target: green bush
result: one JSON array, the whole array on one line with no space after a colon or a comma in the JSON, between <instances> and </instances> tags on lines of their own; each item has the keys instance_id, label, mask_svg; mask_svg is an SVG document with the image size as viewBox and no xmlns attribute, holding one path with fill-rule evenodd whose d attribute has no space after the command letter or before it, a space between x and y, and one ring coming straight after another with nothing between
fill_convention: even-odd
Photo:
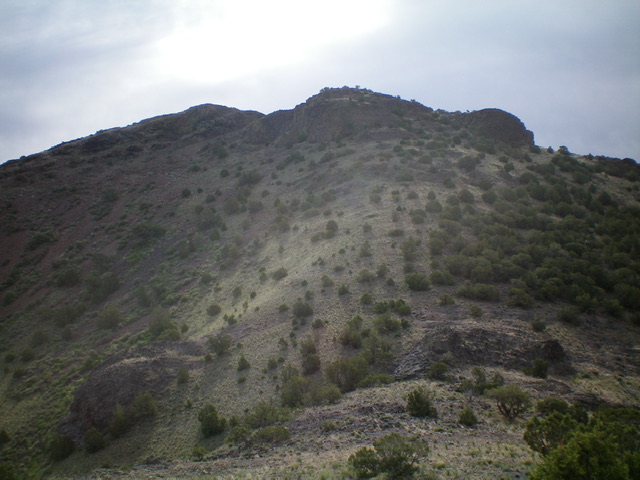
<instances>
[{"instance_id":1,"label":"green bush","mask_svg":"<svg viewBox=\"0 0 640 480\"><path fill-rule=\"evenodd\" d=\"M448 366L442 362L433 362L429 367L426 373L426 377L432 380L438 380L442 381L446 379L446 374L448 370Z\"/></svg>"},{"instance_id":2,"label":"green bush","mask_svg":"<svg viewBox=\"0 0 640 480\"><path fill-rule=\"evenodd\" d=\"M115 273L109 272L101 275L94 272L87 278L85 294L89 301L95 304L99 304L105 300L114 292L119 289L120 285L119 279Z\"/></svg>"},{"instance_id":3,"label":"green bush","mask_svg":"<svg viewBox=\"0 0 640 480\"><path fill-rule=\"evenodd\" d=\"M427 275L422 273L410 273L405 276L405 281L407 285L411 290L418 291L426 291L430 289L431 285L429 279Z\"/></svg>"},{"instance_id":4,"label":"green bush","mask_svg":"<svg viewBox=\"0 0 640 480\"><path fill-rule=\"evenodd\" d=\"M439 305L442 306L451 305L455 304L455 299L448 294L442 294L439 298Z\"/></svg>"},{"instance_id":5,"label":"green bush","mask_svg":"<svg viewBox=\"0 0 640 480\"><path fill-rule=\"evenodd\" d=\"M37 232L31 237L27 243L26 247L27 251L32 251L36 249L40 246L46 244L53 243L58 240L53 233L49 231L43 232Z\"/></svg>"},{"instance_id":6,"label":"green bush","mask_svg":"<svg viewBox=\"0 0 640 480\"><path fill-rule=\"evenodd\" d=\"M630 480L638 477L638 466L640 458L638 454L625 454L621 449L614 436L602 431L580 431L573 433L567 443L554 449L537 468L531 476L531 480ZM629 470L634 470L632 474Z\"/></svg>"},{"instance_id":7,"label":"green bush","mask_svg":"<svg viewBox=\"0 0 640 480\"><path fill-rule=\"evenodd\" d=\"M106 440L103 434L95 428L90 428L85 434L84 443L85 451L88 453L95 453L103 449L106 445Z\"/></svg>"},{"instance_id":8,"label":"green bush","mask_svg":"<svg viewBox=\"0 0 640 480\"><path fill-rule=\"evenodd\" d=\"M157 403L149 392L140 392L133 400L129 408L128 413L135 421L156 416L158 412L158 407Z\"/></svg>"},{"instance_id":9,"label":"green bush","mask_svg":"<svg viewBox=\"0 0 640 480\"><path fill-rule=\"evenodd\" d=\"M240 355L242 356L239 359L238 364L237 371L243 371L249 369L251 365L244 355Z\"/></svg>"},{"instance_id":10,"label":"green bush","mask_svg":"<svg viewBox=\"0 0 640 480\"><path fill-rule=\"evenodd\" d=\"M545 360L540 358L536 358L532 367L525 368L524 371L525 374L538 378L544 379L547 378L548 370L548 362Z\"/></svg>"},{"instance_id":11,"label":"green bush","mask_svg":"<svg viewBox=\"0 0 640 480\"><path fill-rule=\"evenodd\" d=\"M551 397L541 400L536 403L536 412L543 416L548 416L554 412L558 412L562 414L565 414L569 412L569 406L567 402L561 399Z\"/></svg>"},{"instance_id":12,"label":"green bush","mask_svg":"<svg viewBox=\"0 0 640 480\"><path fill-rule=\"evenodd\" d=\"M280 268L270 273L272 280L273 278L276 282L286 277L288 274L287 270L283 267L280 267Z\"/></svg>"},{"instance_id":13,"label":"green bush","mask_svg":"<svg viewBox=\"0 0 640 480\"><path fill-rule=\"evenodd\" d=\"M176 325L171 319L168 311L158 305L153 311L149 323L148 330L153 338L159 340L176 340L180 338L180 334Z\"/></svg>"},{"instance_id":14,"label":"green bush","mask_svg":"<svg viewBox=\"0 0 640 480\"><path fill-rule=\"evenodd\" d=\"M219 356L220 356L228 352L232 345L232 339L231 335L222 333L218 333L217 335L208 337L207 340L207 345L211 351L215 352Z\"/></svg>"},{"instance_id":15,"label":"green bush","mask_svg":"<svg viewBox=\"0 0 640 480\"><path fill-rule=\"evenodd\" d=\"M114 410L113 414L113 418L110 424L108 429L108 433L114 438L118 438L126 433L134 425L131 418L120 404L117 404Z\"/></svg>"},{"instance_id":16,"label":"green bush","mask_svg":"<svg viewBox=\"0 0 640 480\"><path fill-rule=\"evenodd\" d=\"M455 280L453 276L446 270L442 271L438 270L433 270L429 276L430 280L433 284L440 285L455 285ZM433 245L433 239L432 242Z\"/></svg>"},{"instance_id":17,"label":"green bush","mask_svg":"<svg viewBox=\"0 0 640 480\"><path fill-rule=\"evenodd\" d=\"M226 419L220 417L216 408L213 404L208 404L203 407L200 410L197 417L201 425L201 430L204 436L208 437L222 433L226 427Z\"/></svg>"},{"instance_id":18,"label":"green bush","mask_svg":"<svg viewBox=\"0 0 640 480\"><path fill-rule=\"evenodd\" d=\"M177 384L180 385L187 383L189 381L190 377L189 371L186 368L182 367L178 370L177 377Z\"/></svg>"},{"instance_id":19,"label":"green bush","mask_svg":"<svg viewBox=\"0 0 640 480\"><path fill-rule=\"evenodd\" d=\"M114 329L118 327L118 325L124 321L124 318L119 308L116 305L112 304L103 309L98 318L97 323L97 327L101 329Z\"/></svg>"},{"instance_id":20,"label":"green bush","mask_svg":"<svg viewBox=\"0 0 640 480\"><path fill-rule=\"evenodd\" d=\"M285 421L289 419L289 413L287 409L279 407L268 402L261 401L253 407L252 411L245 416L244 421L247 427L254 429L258 429L273 425Z\"/></svg>"},{"instance_id":21,"label":"green bush","mask_svg":"<svg viewBox=\"0 0 640 480\"><path fill-rule=\"evenodd\" d=\"M416 438L406 438L395 432L386 435L373 443L373 448L364 447L350 456L348 460L357 478L370 478L384 473L388 479L404 479L411 478L418 470L417 463L428 454L429 449L426 441Z\"/></svg>"},{"instance_id":22,"label":"green bush","mask_svg":"<svg viewBox=\"0 0 640 480\"><path fill-rule=\"evenodd\" d=\"M50 443L49 448L50 455L52 460L57 462L65 459L71 455L75 449L75 445L71 437L64 435L56 435ZM1 475L0 473L0 478L6 478Z\"/></svg>"},{"instance_id":23,"label":"green bush","mask_svg":"<svg viewBox=\"0 0 640 480\"><path fill-rule=\"evenodd\" d=\"M361 355L351 357L338 359L333 362L328 364L325 369L325 375L328 381L336 385L342 393L346 393L355 389L360 381L370 374L367 360Z\"/></svg>"},{"instance_id":24,"label":"green bush","mask_svg":"<svg viewBox=\"0 0 640 480\"><path fill-rule=\"evenodd\" d=\"M393 383L395 381L393 377L387 374L383 373L369 375L360 381L357 386L359 388L368 388L386 385Z\"/></svg>"},{"instance_id":25,"label":"green bush","mask_svg":"<svg viewBox=\"0 0 640 480\"><path fill-rule=\"evenodd\" d=\"M456 293L458 295L471 300L488 301L496 302L500 300L500 295L499 290L494 286L489 284L479 283L477 284L468 284L458 289Z\"/></svg>"},{"instance_id":26,"label":"green bush","mask_svg":"<svg viewBox=\"0 0 640 480\"><path fill-rule=\"evenodd\" d=\"M317 382L311 382L307 390L302 397L302 405L307 406L328 405L337 403L342 398L342 394L337 386L333 384L323 385Z\"/></svg>"},{"instance_id":27,"label":"green bush","mask_svg":"<svg viewBox=\"0 0 640 480\"><path fill-rule=\"evenodd\" d=\"M569 415L554 411L544 418L535 417L528 422L523 437L531 449L545 456L550 454L557 447L565 443L567 439L573 431L577 429L579 423Z\"/></svg>"},{"instance_id":28,"label":"green bush","mask_svg":"<svg viewBox=\"0 0 640 480\"><path fill-rule=\"evenodd\" d=\"M300 318L304 318L313 315L313 310L310 304L307 303L300 300L298 300L294 303L292 311L295 317Z\"/></svg>"},{"instance_id":29,"label":"green bush","mask_svg":"<svg viewBox=\"0 0 640 480\"><path fill-rule=\"evenodd\" d=\"M458 421L459 424L469 427L473 427L479 422L475 414L471 408L467 406L461 412Z\"/></svg>"},{"instance_id":30,"label":"green bush","mask_svg":"<svg viewBox=\"0 0 640 480\"><path fill-rule=\"evenodd\" d=\"M488 395L495 400L499 412L510 422L514 420L531 406L531 400L529 394L525 391L514 385L506 385L508 386L498 387L488 392Z\"/></svg>"},{"instance_id":31,"label":"green bush","mask_svg":"<svg viewBox=\"0 0 640 480\"><path fill-rule=\"evenodd\" d=\"M219 314L222 310L221 306L218 304L212 304L207 307L207 314L211 316L214 316Z\"/></svg>"},{"instance_id":32,"label":"green bush","mask_svg":"<svg viewBox=\"0 0 640 480\"><path fill-rule=\"evenodd\" d=\"M311 386L311 381L308 379L295 374L288 378L283 374L283 384L280 392L282 405L286 407L291 407L293 408L301 406L303 402L303 398Z\"/></svg>"},{"instance_id":33,"label":"green bush","mask_svg":"<svg viewBox=\"0 0 640 480\"><path fill-rule=\"evenodd\" d=\"M80 274L77 268L66 268L58 272L54 276L54 282L57 287L66 288L74 287L79 284L80 280Z\"/></svg>"},{"instance_id":34,"label":"green bush","mask_svg":"<svg viewBox=\"0 0 640 480\"><path fill-rule=\"evenodd\" d=\"M398 319L393 318L389 312L387 312L374 318L373 323L377 331L382 334L398 332L401 328L401 323Z\"/></svg>"},{"instance_id":35,"label":"green bush","mask_svg":"<svg viewBox=\"0 0 640 480\"><path fill-rule=\"evenodd\" d=\"M284 442L290 438L290 431L286 427L282 426L269 426L261 429L254 433L251 439L257 443L268 444L272 444Z\"/></svg>"},{"instance_id":36,"label":"green bush","mask_svg":"<svg viewBox=\"0 0 640 480\"><path fill-rule=\"evenodd\" d=\"M417 417L427 417L436 418L438 414L436 409L432 403L432 394L423 389L415 389L408 394L407 397L406 411L412 416Z\"/></svg>"}]
</instances>

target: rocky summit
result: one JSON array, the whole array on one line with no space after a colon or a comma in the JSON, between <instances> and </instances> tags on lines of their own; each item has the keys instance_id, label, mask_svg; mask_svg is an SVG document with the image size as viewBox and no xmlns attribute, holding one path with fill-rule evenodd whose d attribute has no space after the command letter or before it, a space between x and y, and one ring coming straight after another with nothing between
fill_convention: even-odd
<instances>
[{"instance_id":1,"label":"rocky summit","mask_svg":"<svg viewBox=\"0 0 640 480\"><path fill-rule=\"evenodd\" d=\"M57 145L49 150L0 165L0 478L115 479L156 478L387 478L562 479L587 467L617 479L639 478L640 409L640 168L634 160L576 154L564 146L541 148L519 118L495 107L473 112L446 112L364 88L327 88L291 110L267 114L213 105L202 105Z\"/></svg>"}]
</instances>

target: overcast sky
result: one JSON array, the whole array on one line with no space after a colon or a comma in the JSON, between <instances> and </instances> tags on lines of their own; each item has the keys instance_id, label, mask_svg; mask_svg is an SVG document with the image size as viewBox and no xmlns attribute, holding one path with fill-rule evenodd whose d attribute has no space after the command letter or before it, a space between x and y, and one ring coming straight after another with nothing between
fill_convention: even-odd
<instances>
[{"instance_id":1,"label":"overcast sky","mask_svg":"<svg viewBox=\"0 0 640 480\"><path fill-rule=\"evenodd\" d=\"M181 111L198 104L210 103L267 113L296 106L325 87L356 86L416 100L428 107L464 111L496 106L517 115L535 135L535 143L544 147L565 145L574 153L640 158L640 1L632 0L145 0L0 0L0 162L47 149L53 145L111 127L124 126L152 116Z\"/></svg>"}]
</instances>

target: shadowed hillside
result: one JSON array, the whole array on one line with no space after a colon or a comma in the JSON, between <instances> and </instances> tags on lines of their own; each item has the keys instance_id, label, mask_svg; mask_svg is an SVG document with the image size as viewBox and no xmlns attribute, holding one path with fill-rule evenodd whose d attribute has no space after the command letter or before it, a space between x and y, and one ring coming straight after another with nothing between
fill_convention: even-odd
<instances>
[{"instance_id":1,"label":"shadowed hillside","mask_svg":"<svg viewBox=\"0 0 640 480\"><path fill-rule=\"evenodd\" d=\"M498 109L449 113L365 89L325 89L294 109L267 115L209 104L97 133L0 166L0 401L0 468L21 478L136 478L152 475L183 478L354 478L386 472L374 456L397 434L427 442L429 452L402 450L414 470L427 478L521 478L548 458L526 434L543 414L535 403L551 397L581 411L594 425L606 418L602 408L625 407L631 419L640 405L640 167L632 160L576 155L565 147L541 149L519 118ZM522 411L506 413L500 394L515 388L526 397Z\"/></svg>"}]
</instances>

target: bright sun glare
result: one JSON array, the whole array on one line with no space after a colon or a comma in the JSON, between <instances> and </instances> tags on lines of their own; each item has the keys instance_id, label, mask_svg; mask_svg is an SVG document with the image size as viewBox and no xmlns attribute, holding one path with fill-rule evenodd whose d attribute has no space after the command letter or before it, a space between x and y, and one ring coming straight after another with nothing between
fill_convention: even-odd
<instances>
[{"instance_id":1,"label":"bright sun glare","mask_svg":"<svg viewBox=\"0 0 640 480\"><path fill-rule=\"evenodd\" d=\"M221 82L266 69L281 68L310 59L324 48L338 43L347 42L372 33L382 28L388 19L389 5L388 0L326 0L322 2L305 2L297 0L280 0L268 2L257 0L242 0L230 2L196 2L197 7L182 7L173 32L158 42L155 57L160 74L203 83Z\"/></svg>"}]
</instances>

